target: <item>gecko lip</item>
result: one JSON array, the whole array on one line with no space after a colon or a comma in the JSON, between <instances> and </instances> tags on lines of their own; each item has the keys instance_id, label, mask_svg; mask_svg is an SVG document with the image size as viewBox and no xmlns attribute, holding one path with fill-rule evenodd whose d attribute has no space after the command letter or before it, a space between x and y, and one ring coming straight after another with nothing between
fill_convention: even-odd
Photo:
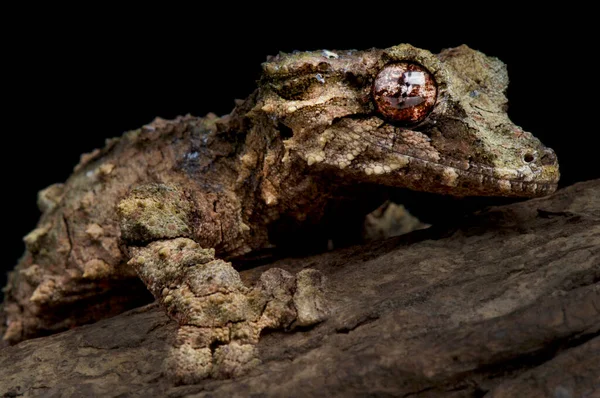
<instances>
[{"instance_id":1,"label":"gecko lip","mask_svg":"<svg viewBox=\"0 0 600 398\"><path fill-rule=\"evenodd\" d=\"M500 177L496 175L499 169L490 166L472 163L468 163L466 167L464 162L460 162L456 160L447 158L443 162L435 162L418 157L397 153L408 161L408 172L401 168L398 172L412 177L416 180L414 184L407 184L417 189L421 185L427 185L427 189L444 193L453 193L460 194L465 192L474 191L492 196L498 196L498 192L502 192L501 196L522 196L527 197L548 195L556 191L559 176L556 162L545 165L535 172L525 173L521 170L502 170L503 173L512 173L516 176L512 178ZM440 178L429 185L418 180L422 174L424 170ZM544 174L550 174L551 178L537 178ZM553 168L554 172L548 172L549 167Z\"/></svg>"},{"instance_id":2,"label":"gecko lip","mask_svg":"<svg viewBox=\"0 0 600 398\"><path fill-rule=\"evenodd\" d=\"M397 176L398 180L390 182L375 175L371 177L385 185L395 185L417 190L429 190L444 194L459 195L507 196L528 197L543 196L551 193L556 190L559 177L557 160L553 150L549 148L532 149L531 152L536 154L535 158L527 162L524 157L521 168L511 168L486 165L463 159L459 159L438 154L438 159L426 159L415 153L404 153L364 135L363 139L379 152L385 154L387 167L371 168L362 169L367 174L384 174Z\"/></svg>"}]
</instances>

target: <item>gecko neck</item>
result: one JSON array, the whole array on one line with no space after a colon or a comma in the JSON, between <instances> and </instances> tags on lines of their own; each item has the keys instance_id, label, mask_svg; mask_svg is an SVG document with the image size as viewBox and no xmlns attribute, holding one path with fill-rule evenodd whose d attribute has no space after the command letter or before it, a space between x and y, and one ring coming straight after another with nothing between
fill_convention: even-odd
<instances>
[{"instance_id":1,"label":"gecko neck","mask_svg":"<svg viewBox=\"0 0 600 398\"><path fill-rule=\"evenodd\" d=\"M383 202L380 187L354 184L334 173L308 165L306 161L292 151L286 151L285 140L290 138L279 128L281 124L259 111L254 98L250 98L237 106L227 120L228 130L244 134L244 145L239 153L238 178L235 190L242 203L244 221L250 228L253 242L248 245L254 248L268 247L273 244L279 248L297 246L298 241L304 242L301 246L306 247L310 240L318 241L315 246L327 244L328 235L336 235L336 228L355 230L354 235L359 235L364 221L364 215Z\"/></svg>"},{"instance_id":2,"label":"gecko neck","mask_svg":"<svg viewBox=\"0 0 600 398\"><path fill-rule=\"evenodd\" d=\"M355 184L323 169L308 166L306 161L293 153L286 153L284 139L278 131L271 131L273 139L264 147L264 155L258 171L261 182L256 192L256 202L260 203L260 217L268 231L269 242L275 245L285 253L292 253L299 250L298 242L302 242L301 248L304 253L325 250L332 239L337 246L360 243L365 215L374 209L384 201L383 194L380 186L361 184Z\"/></svg>"}]
</instances>

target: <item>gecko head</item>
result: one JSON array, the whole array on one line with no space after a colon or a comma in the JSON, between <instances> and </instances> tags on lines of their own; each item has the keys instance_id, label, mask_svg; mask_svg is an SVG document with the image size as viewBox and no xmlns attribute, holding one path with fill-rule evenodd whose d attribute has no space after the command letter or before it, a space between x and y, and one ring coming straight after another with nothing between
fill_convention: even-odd
<instances>
[{"instance_id":1,"label":"gecko head","mask_svg":"<svg viewBox=\"0 0 600 398\"><path fill-rule=\"evenodd\" d=\"M464 46L446 50L437 55L408 45L400 45L383 50L317 51L278 55L263 64L263 73L255 112L267 117L283 139L284 149L281 162L303 162L316 172L336 174L346 179L460 196L480 195L499 196L542 196L555 191L559 176L558 165L555 154L530 133L515 125L508 117L505 93L508 83L506 67L501 61Z\"/></svg>"}]
</instances>

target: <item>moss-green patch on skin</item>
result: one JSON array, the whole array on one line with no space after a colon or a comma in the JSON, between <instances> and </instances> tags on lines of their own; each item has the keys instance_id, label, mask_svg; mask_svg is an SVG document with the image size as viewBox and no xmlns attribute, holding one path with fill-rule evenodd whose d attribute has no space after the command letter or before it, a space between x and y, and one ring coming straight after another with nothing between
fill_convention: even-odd
<instances>
[{"instance_id":1,"label":"moss-green patch on skin","mask_svg":"<svg viewBox=\"0 0 600 398\"><path fill-rule=\"evenodd\" d=\"M179 188L162 184L149 184L135 188L127 198L119 203L117 209L121 222L121 231L123 239L133 242L147 242L158 239L164 239L185 236L189 236L191 232L189 225L192 214L192 205Z\"/></svg>"}]
</instances>

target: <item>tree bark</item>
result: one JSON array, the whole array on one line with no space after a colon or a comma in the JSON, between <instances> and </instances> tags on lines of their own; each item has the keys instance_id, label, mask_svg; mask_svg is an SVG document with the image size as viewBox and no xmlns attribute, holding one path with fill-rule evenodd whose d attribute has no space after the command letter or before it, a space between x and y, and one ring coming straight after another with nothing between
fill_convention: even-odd
<instances>
[{"instance_id":1,"label":"tree bark","mask_svg":"<svg viewBox=\"0 0 600 398\"><path fill-rule=\"evenodd\" d=\"M587 397L600 396L600 179L571 186L547 197L494 208L466 218L461 226L453 229L433 228L362 246L356 246L308 258L286 259L241 273L246 283L252 283L267 267L281 267L293 273L305 268L315 268L326 274L332 311L328 320L312 328L264 333L258 346L263 363L248 374L231 380L208 380L193 386L170 386L160 370L168 347L167 342L176 327L155 303L97 323L52 336L27 341L0 350L0 393L4 396L196 396L300 396L539 397Z\"/></svg>"}]
</instances>

